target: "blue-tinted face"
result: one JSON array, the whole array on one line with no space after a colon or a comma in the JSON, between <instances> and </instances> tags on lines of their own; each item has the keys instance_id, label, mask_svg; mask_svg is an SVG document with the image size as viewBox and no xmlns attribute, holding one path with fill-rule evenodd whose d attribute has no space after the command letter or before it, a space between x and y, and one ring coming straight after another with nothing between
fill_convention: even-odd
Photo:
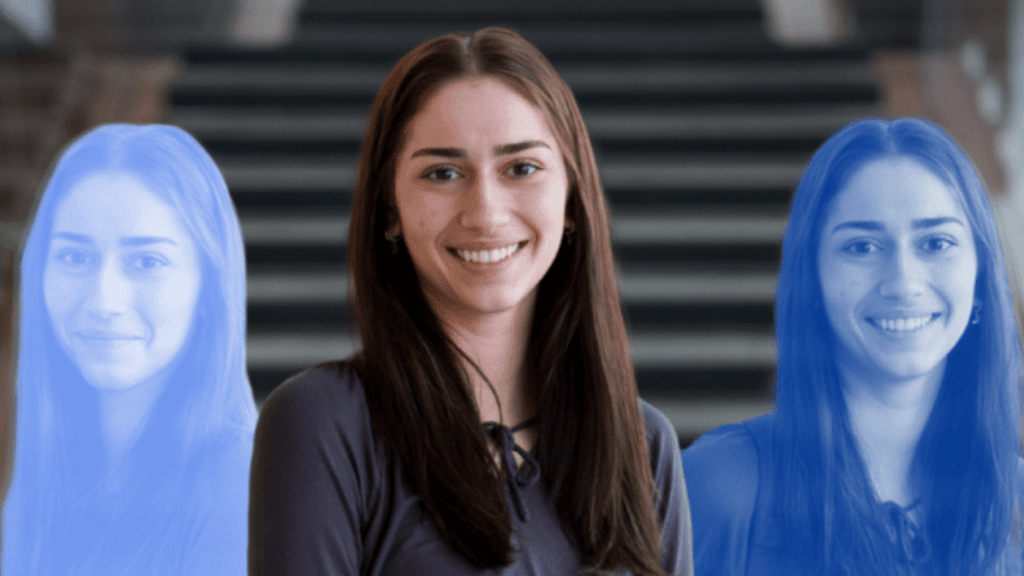
<instances>
[{"instance_id":1,"label":"blue-tinted face","mask_svg":"<svg viewBox=\"0 0 1024 576\"><path fill-rule=\"evenodd\" d=\"M870 378L894 380L913 378L944 369L946 357L962 336L971 317L978 264L972 231L952 189L919 163L905 159L888 159L869 163L856 173L832 201L820 238L818 264L826 314L838 340L837 360L840 366Z\"/></svg>"},{"instance_id":2,"label":"blue-tinted face","mask_svg":"<svg viewBox=\"0 0 1024 576\"><path fill-rule=\"evenodd\" d=\"M45 303L56 339L89 384L100 390L123 390L147 383L158 386L188 338L200 291L201 269L198 251L174 209L129 174L95 174L80 181L57 208L45 263L43 282Z\"/></svg>"}]
</instances>

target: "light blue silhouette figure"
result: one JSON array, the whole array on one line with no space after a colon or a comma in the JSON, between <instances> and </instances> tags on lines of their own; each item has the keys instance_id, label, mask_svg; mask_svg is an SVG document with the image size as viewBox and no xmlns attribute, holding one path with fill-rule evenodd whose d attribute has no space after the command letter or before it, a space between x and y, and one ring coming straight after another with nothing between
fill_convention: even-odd
<instances>
[{"instance_id":1,"label":"light blue silhouette figure","mask_svg":"<svg viewBox=\"0 0 1024 576\"><path fill-rule=\"evenodd\" d=\"M921 119L869 120L852 123L833 135L814 155L796 191L784 240L776 303L777 400L775 413L709 431L683 453L694 530L695 574L1019 575L1022 571L1020 511L1024 465L1020 456L1021 348L999 239L983 185L965 154L943 130Z\"/></svg>"},{"instance_id":2,"label":"light blue silhouette figure","mask_svg":"<svg viewBox=\"0 0 1024 576\"><path fill-rule=\"evenodd\" d=\"M13 482L4 509L3 574L64 575L173 574L228 575L245 573L249 465L256 410L245 367L245 261L240 227L223 178L210 157L195 139L179 128L163 125L106 125L90 131L68 147L54 167L25 243L21 263L16 445Z\"/></svg>"}]
</instances>

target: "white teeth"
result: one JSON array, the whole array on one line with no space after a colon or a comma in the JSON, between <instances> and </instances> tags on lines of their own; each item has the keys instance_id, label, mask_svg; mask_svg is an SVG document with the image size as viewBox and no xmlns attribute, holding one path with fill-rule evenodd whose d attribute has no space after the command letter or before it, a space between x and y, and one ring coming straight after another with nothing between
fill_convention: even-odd
<instances>
[{"instance_id":1,"label":"white teeth","mask_svg":"<svg viewBox=\"0 0 1024 576\"><path fill-rule=\"evenodd\" d=\"M876 318L871 318L872 323L886 331L900 332L913 331L918 329L931 322L934 316L921 316L923 317L911 318L888 319Z\"/></svg>"},{"instance_id":2,"label":"white teeth","mask_svg":"<svg viewBox=\"0 0 1024 576\"><path fill-rule=\"evenodd\" d=\"M457 250L456 252L463 260L468 262L489 263L496 263L504 260L518 251L520 244L516 244L511 246L499 249L475 251L463 250Z\"/></svg>"}]
</instances>

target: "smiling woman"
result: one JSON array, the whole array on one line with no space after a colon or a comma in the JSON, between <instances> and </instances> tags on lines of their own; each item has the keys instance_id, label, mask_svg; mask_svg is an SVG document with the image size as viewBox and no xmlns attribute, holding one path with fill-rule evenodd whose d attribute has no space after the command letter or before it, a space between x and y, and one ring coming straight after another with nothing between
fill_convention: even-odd
<instances>
[{"instance_id":1,"label":"smiling woman","mask_svg":"<svg viewBox=\"0 0 1024 576\"><path fill-rule=\"evenodd\" d=\"M978 264L973 235L955 193L938 177L912 159L874 161L861 168L833 201L822 231L818 259L825 312L836 336L835 361L846 380L859 380L853 390L874 390L884 395L888 387L898 387L900 381L924 375L930 381L925 387L932 399L944 372L946 357L961 338L978 299L974 295Z\"/></svg>"},{"instance_id":2,"label":"smiling woman","mask_svg":"<svg viewBox=\"0 0 1024 576\"><path fill-rule=\"evenodd\" d=\"M349 231L349 257L362 350L349 361L325 363L284 383L267 398L260 415L253 457L249 549L251 574L566 575L598 570L637 575L691 574L689 515L676 435L666 417L638 397L615 281L607 210L587 133L571 92L543 56L516 33L491 27L471 35L446 35L415 48L394 67L376 99L364 144Z\"/></svg>"},{"instance_id":3,"label":"smiling woman","mask_svg":"<svg viewBox=\"0 0 1024 576\"><path fill-rule=\"evenodd\" d=\"M224 182L209 156L191 136L172 126L107 125L86 134L68 148L56 164L40 202L22 255L17 430L14 479L4 510L3 572L8 574L69 575L84 574L244 574L247 482L255 408L244 365L245 301L244 264L240 229Z\"/></svg>"},{"instance_id":4,"label":"smiling woman","mask_svg":"<svg viewBox=\"0 0 1024 576\"><path fill-rule=\"evenodd\" d=\"M776 332L778 344L777 411L770 415L710 431L684 452L695 533L695 573L708 575L785 574L959 575L1002 576L1022 574L1021 517L1024 464L1020 454L1021 351L999 241L983 187L965 155L943 131L921 119L869 120L849 125L830 138L814 156L797 189L784 242L777 297Z\"/></svg>"},{"instance_id":5,"label":"smiling woman","mask_svg":"<svg viewBox=\"0 0 1024 576\"><path fill-rule=\"evenodd\" d=\"M137 179L124 173L98 174L83 178L68 194L55 213L49 253L43 276L44 298L54 333L62 349L72 358L88 383L98 390L144 390L153 395L163 388L169 375L168 366L183 347L192 324L199 293L201 276L198 251L174 210Z\"/></svg>"}]
</instances>

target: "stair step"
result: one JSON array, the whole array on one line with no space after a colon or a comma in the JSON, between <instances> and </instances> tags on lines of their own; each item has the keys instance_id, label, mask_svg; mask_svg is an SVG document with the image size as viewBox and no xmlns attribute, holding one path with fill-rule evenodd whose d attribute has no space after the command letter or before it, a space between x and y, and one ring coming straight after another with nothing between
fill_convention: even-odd
<instances>
[{"instance_id":1,"label":"stair step","mask_svg":"<svg viewBox=\"0 0 1024 576\"><path fill-rule=\"evenodd\" d=\"M787 63L776 65L738 63L727 67L711 63L707 64L635 63L629 66L591 65L564 66L558 71L575 93L608 92L647 97L661 93L677 93L681 91L704 92L727 90L782 88L793 92L810 87L821 88L831 86L873 85L870 68L863 62L824 62ZM291 65L240 64L218 64L197 65L190 68L180 82L177 91L224 90L287 94L299 93L306 94L348 92L373 96L380 89L388 69L378 66L338 66L295 63Z\"/></svg>"},{"instance_id":2,"label":"stair step","mask_svg":"<svg viewBox=\"0 0 1024 576\"><path fill-rule=\"evenodd\" d=\"M584 111L584 117L591 139L596 143L609 139L654 140L675 139L758 139L779 140L791 138L824 138L852 120L880 113L876 106L848 105L811 108L803 107L779 110L702 110L686 109L639 112L624 112L613 109ZM205 143L210 141L267 142L286 144L296 142L333 142L347 140L361 143L365 133L367 117L365 111L343 112L309 112L301 110L275 112L240 110L222 107L192 107L175 111L172 123L178 125Z\"/></svg>"},{"instance_id":3,"label":"stair step","mask_svg":"<svg viewBox=\"0 0 1024 576\"><path fill-rule=\"evenodd\" d=\"M738 14L760 13L760 4L754 0L719 0L713 3L690 0L670 2L655 0L634 1L627 6L616 0L590 0L586 2L575 0L524 0L513 6L501 3L483 3L472 0L454 0L441 4L419 3L414 5L407 1L377 2L370 9L367 4L337 2L333 0L306 0L303 6L304 17L337 15L356 20L367 18L381 19L387 22L419 22L423 21L446 22L469 16L508 16L521 19L536 19L542 21L551 21L553 13L567 16L566 26L571 26L573 21L604 17L623 19L651 17L664 18L675 16L692 18L733 17Z\"/></svg>"},{"instance_id":4,"label":"stair step","mask_svg":"<svg viewBox=\"0 0 1024 576\"><path fill-rule=\"evenodd\" d=\"M866 62L873 46L853 42L833 47L811 47L791 48L771 42L760 31L752 38L748 36L737 41L730 32L716 29L704 32L687 29L685 33L675 32L675 41L638 42L631 46L615 45L616 50L606 49L603 43L593 47L561 48L539 44L534 37L528 36L558 70L569 64L594 63L606 64L630 62L693 62L729 65L736 62L753 63L810 62ZM291 44L272 50L258 48L236 49L214 46L194 47L183 55L192 66L239 63L253 65L292 63L313 64L361 64L374 63L387 70L415 45L431 35L425 32L406 37L377 26L354 23L350 34L333 31L330 39L311 39L300 33ZM456 27L436 28L438 34L450 32ZM519 31L529 34L522 26Z\"/></svg>"},{"instance_id":5,"label":"stair step","mask_svg":"<svg viewBox=\"0 0 1024 576\"><path fill-rule=\"evenodd\" d=\"M747 303L752 302L773 304L775 295L776 278L774 274L761 272L735 273L718 273L643 272L639 273L623 273L620 277L620 296L624 301L652 304L703 303ZM272 273L251 273L247 279L248 305L344 304L348 294L348 274L338 272Z\"/></svg>"},{"instance_id":6,"label":"stair step","mask_svg":"<svg viewBox=\"0 0 1024 576\"><path fill-rule=\"evenodd\" d=\"M695 367L760 368L773 366L775 361L775 345L770 333L737 333L733 334L713 333L686 334L673 332L669 333L633 333L630 338L630 351L636 368L691 368ZM247 338L247 363L250 369L293 369L297 371L320 363L350 356L356 350L352 337L339 333L318 334L302 333L250 333Z\"/></svg>"},{"instance_id":7,"label":"stair step","mask_svg":"<svg viewBox=\"0 0 1024 576\"><path fill-rule=\"evenodd\" d=\"M621 59L630 56L634 58L647 55L664 56L730 48L747 50L769 44L760 21L752 18L700 22L695 20L669 27L676 22L659 23L624 21L616 28L604 21L571 25L558 29L527 23L519 24L510 19L481 18L460 23L415 26L405 26L343 23L323 21L302 23L294 42L297 47L331 47L340 51L363 50L378 54L390 54L395 61L415 46L430 39L459 30L474 30L493 25L501 25L515 30L541 50L549 60L589 58L612 54Z\"/></svg>"}]
</instances>

